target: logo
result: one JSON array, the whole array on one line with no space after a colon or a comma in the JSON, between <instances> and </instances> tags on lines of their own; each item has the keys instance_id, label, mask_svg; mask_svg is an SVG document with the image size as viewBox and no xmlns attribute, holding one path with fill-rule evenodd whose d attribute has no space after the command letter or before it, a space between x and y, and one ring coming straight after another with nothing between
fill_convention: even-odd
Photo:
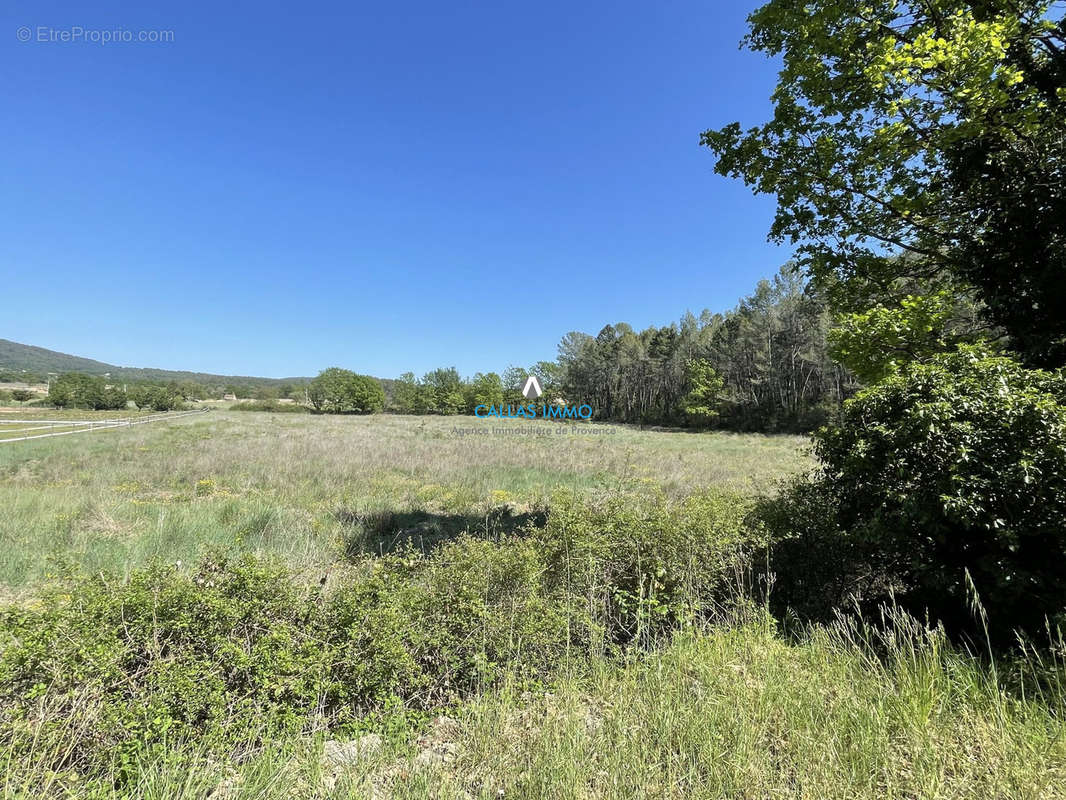
<instances>
[{"instance_id":1,"label":"logo","mask_svg":"<svg viewBox=\"0 0 1066 800\"><path fill-rule=\"evenodd\" d=\"M592 408L587 403L579 406L562 406L542 404L538 406L533 403L525 405L512 406L512 405L503 406L479 404L475 408L474 413L475 417L519 418L553 420L589 420L592 416Z\"/></svg>"},{"instance_id":2,"label":"logo","mask_svg":"<svg viewBox=\"0 0 1066 800\"><path fill-rule=\"evenodd\" d=\"M536 375L529 375L525 383L522 393L525 398L529 400L534 400L540 397L542 393L542 390Z\"/></svg>"},{"instance_id":3,"label":"logo","mask_svg":"<svg viewBox=\"0 0 1066 800\"><path fill-rule=\"evenodd\" d=\"M533 402L544 394L543 389L537 376L530 374L526 379L520 394L529 402L523 405L496 405L478 404L474 410L474 416L481 418L491 417L512 419L516 418L554 420L591 420L593 411L589 404L575 405L568 405L559 401L549 403L542 401L539 405Z\"/></svg>"}]
</instances>

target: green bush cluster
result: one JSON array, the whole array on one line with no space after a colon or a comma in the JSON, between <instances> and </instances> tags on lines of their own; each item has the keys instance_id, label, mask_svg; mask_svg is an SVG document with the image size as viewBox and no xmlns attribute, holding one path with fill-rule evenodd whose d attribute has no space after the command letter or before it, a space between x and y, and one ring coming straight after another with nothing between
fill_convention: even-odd
<instances>
[{"instance_id":1,"label":"green bush cluster","mask_svg":"<svg viewBox=\"0 0 1066 800\"><path fill-rule=\"evenodd\" d=\"M597 502L582 501L572 495L556 496L545 526L533 533L554 582L565 583L572 593L583 598L591 615L611 641L618 643L654 638L667 629L693 621L739 599L736 592L742 572L746 570L751 551L763 544L760 534L746 523L751 502L732 494L714 491L697 493L675 502L661 496L640 502L619 493Z\"/></svg>"},{"instance_id":2,"label":"green bush cluster","mask_svg":"<svg viewBox=\"0 0 1066 800\"><path fill-rule=\"evenodd\" d=\"M812 480L802 482L769 508L770 527L785 534L774 558L781 601L817 615L851 598L869 601L885 600L889 591L918 614L927 610L955 630L985 625L971 610L974 590L984 607L992 638L1009 642L1016 628L1039 636L1047 621L1066 610L1066 443L1066 375L1026 369L1010 358L991 355L973 346L907 366L846 404L840 421L817 434L814 449L823 467Z\"/></svg>"},{"instance_id":3,"label":"green bush cluster","mask_svg":"<svg viewBox=\"0 0 1066 800\"><path fill-rule=\"evenodd\" d=\"M544 526L492 541L463 535L427 553L409 549L361 560L321 584L269 559L210 555L192 572L161 564L133 572L125 581L102 575L67 577L46 590L40 603L5 610L0 620L0 730L14 753L51 737L67 737L74 719L78 740L63 742L72 768L92 773L169 740L201 739L223 747L250 736L269 737L323 723L338 731L363 725L366 714L398 704L415 711L441 707L507 678L536 683L560 665L679 625L728 601L730 578L750 542L743 529L741 504L723 495L703 495L681 502L648 503L619 497L592 504L567 495L557 498Z\"/></svg>"},{"instance_id":4,"label":"green bush cluster","mask_svg":"<svg viewBox=\"0 0 1066 800\"><path fill-rule=\"evenodd\" d=\"M127 398L125 390L119 386L109 384L104 378L80 373L65 373L56 378L49 387L48 402L58 408L77 408L94 410L123 409L127 407Z\"/></svg>"},{"instance_id":5,"label":"green bush cluster","mask_svg":"<svg viewBox=\"0 0 1066 800\"><path fill-rule=\"evenodd\" d=\"M129 398L139 409L160 412L185 409L184 396L178 386L172 385L138 384L129 389Z\"/></svg>"},{"instance_id":6,"label":"green bush cluster","mask_svg":"<svg viewBox=\"0 0 1066 800\"><path fill-rule=\"evenodd\" d=\"M384 390L379 380L370 376L362 375L336 367L332 367L322 371L308 386L307 392L308 400L316 411L331 413L375 413L383 410L385 402Z\"/></svg>"},{"instance_id":7,"label":"green bush cluster","mask_svg":"<svg viewBox=\"0 0 1066 800\"><path fill-rule=\"evenodd\" d=\"M261 401L248 401L235 403L229 407L229 410L244 411L256 411L278 413L309 413L307 406L297 403L282 403L276 400L263 400Z\"/></svg>"}]
</instances>

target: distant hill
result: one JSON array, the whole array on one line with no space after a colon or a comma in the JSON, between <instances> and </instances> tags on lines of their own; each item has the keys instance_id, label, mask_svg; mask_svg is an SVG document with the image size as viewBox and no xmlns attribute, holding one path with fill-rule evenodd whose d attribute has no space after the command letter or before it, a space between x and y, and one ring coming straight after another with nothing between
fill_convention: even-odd
<instances>
[{"instance_id":1,"label":"distant hill","mask_svg":"<svg viewBox=\"0 0 1066 800\"><path fill-rule=\"evenodd\" d=\"M78 372L96 375L110 374L112 379L131 381L192 381L206 385L219 384L230 384L274 386L284 383L306 382L311 378L299 377L278 379L248 376L239 376L146 368L124 367L7 340L0 338L0 371L33 373L39 375L50 373Z\"/></svg>"}]
</instances>

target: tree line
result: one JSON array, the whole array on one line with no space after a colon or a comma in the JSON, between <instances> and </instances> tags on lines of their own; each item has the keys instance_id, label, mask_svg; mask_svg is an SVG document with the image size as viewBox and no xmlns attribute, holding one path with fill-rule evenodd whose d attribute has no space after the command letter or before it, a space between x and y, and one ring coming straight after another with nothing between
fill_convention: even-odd
<instances>
[{"instance_id":1,"label":"tree line","mask_svg":"<svg viewBox=\"0 0 1066 800\"><path fill-rule=\"evenodd\" d=\"M139 409L157 411L178 410L185 407L185 400L200 399L184 393L182 386L176 383L160 384L143 383L123 384L112 383L102 377L79 373L64 373L51 381L45 402L57 408L75 408L93 410L119 410L128 408L131 403Z\"/></svg>"},{"instance_id":2,"label":"tree line","mask_svg":"<svg viewBox=\"0 0 1066 800\"><path fill-rule=\"evenodd\" d=\"M858 387L855 378L832 358L827 338L831 320L825 301L811 290L789 264L771 280L764 280L732 310L722 314L686 314L675 324L636 331L626 323L605 326L596 336L578 332L566 334L559 346L558 372L563 394L569 401L589 403L598 418L624 422L698 426L714 425L734 429L767 431L812 429L825 420Z\"/></svg>"},{"instance_id":3,"label":"tree line","mask_svg":"<svg viewBox=\"0 0 1066 800\"><path fill-rule=\"evenodd\" d=\"M573 331L561 339L556 360L464 377L453 367L439 367L419 377L409 371L393 381L383 381L336 367L324 370L305 387L303 402L322 413L474 414L479 406L518 406L528 402L521 391L529 375L536 375L543 393L540 401L558 405L590 405L595 419L632 423L773 432L810 430L826 421L859 386L854 375L835 361L829 339L831 320L827 304L789 264L770 280L764 280L730 312L685 314L678 322L637 332L625 322L605 326L596 336Z\"/></svg>"}]
</instances>

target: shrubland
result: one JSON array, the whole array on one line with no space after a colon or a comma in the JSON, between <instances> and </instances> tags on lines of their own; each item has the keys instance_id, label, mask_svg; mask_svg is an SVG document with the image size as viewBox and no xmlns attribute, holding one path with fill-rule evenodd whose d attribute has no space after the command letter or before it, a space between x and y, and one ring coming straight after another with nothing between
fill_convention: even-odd
<instances>
[{"instance_id":1,"label":"shrubland","mask_svg":"<svg viewBox=\"0 0 1066 800\"><path fill-rule=\"evenodd\" d=\"M152 564L125 576L66 573L31 602L4 611L0 669L0 751L5 795L51 797L594 797L1060 797L1066 770L1066 732L1060 715L1066 684L1061 641L1043 655L987 662L953 646L941 629L927 627L895 608L876 621L852 618L782 634L746 580L751 554L766 543L737 497L711 492L659 503L617 494L595 501L558 495L543 523L496 537L461 536L424 551L407 546L381 556L355 555L323 576L296 570L273 558L212 553L195 566ZM352 740L356 753L341 764L322 754L323 740Z\"/></svg>"},{"instance_id":2,"label":"shrubland","mask_svg":"<svg viewBox=\"0 0 1066 800\"><path fill-rule=\"evenodd\" d=\"M497 511L479 506L477 487L492 487L518 467L510 441L448 439L446 421L388 417L275 417L219 413L129 434L133 460L102 440L74 442L66 454L37 444L32 465L12 456L4 480L25 524L38 525L22 497L50 482L131 501L142 515L130 530L159 529L137 558L83 560L130 535L122 525L65 557L8 601L0 621L0 752L9 796L196 796L232 790L262 797L393 796L616 796L875 796L1054 796L1063 770L1061 641L1020 655L996 641L991 655L958 649L942 628L868 602L865 620L811 624L793 577L833 576L859 537L831 536L820 551L803 526L833 506L796 506L791 488L778 497L706 486L722 480L722 463L780 443L748 437L619 431L618 438L528 440L518 459L526 468L543 463L543 489L560 484L559 454L582 455L603 478L552 491L488 491ZM999 374L1010 391L989 397L990 408L965 410L950 396L916 417L940 431L949 408L976 442L1011 408L1024 418L1047 405L1048 384L1030 385L998 357L971 353L939 366L964 384ZM270 543L298 527L297 507L322 506L338 526L310 561ZM336 768L319 761L323 740L363 742L382 737L372 756ZM415 473L419 508L403 508L397 476L367 472L388 465ZM851 402L841 424L866 432L864 413L893 403L877 394ZM200 508L228 513L198 518L177 564L169 543L182 519ZM885 437L904 430L924 448L919 423L885 426ZM383 495L359 497L352 487L387 479ZM916 392L907 372L881 392ZM250 487L257 487L254 515L239 510ZM871 541L863 564L876 571L878 541ZM249 525L278 527L273 537L252 535ZM101 524L98 512L65 525ZM1046 447L1035 433L1026 453ZM938 463L922 449L927 469Z\"/></svg>"},{"instance_id":3,"label":"shrubland","mask_svg":"<svg viewBox=\"0 0 1066 800\"><path fill-rule=\"evenodd\" d=\"M258 401L243 401L234 403L229 406L229 410L240 411L283 413L309 413L309 409L305 406L296 402L284 403L274 400L260 400Z\"/></svg>"},{"instance_id":4,"label":"shrubland","mask_svg":"<svg viewBox=\"0 0 1066 800\"><path fill-rule=\"evenodd\" d=\"M744 524L746 502L737 496L710 492L651 504L618 493L594 503L566 493L557 496L543 525L492 538L461 537L425 551L406 546L381 556L357 555L318 579L270 558L211 554L193 568L155 563L122 576L72 571L48 585L32 603L3 611L0 657L0 709L3 735L14 758L29 758L40 749L62 751L65 759L52 767L91 777L124 773L136 755L176 739L225 752L249 744L247 730L264 740L328 727L336 736L357 731L376 715L398 707L415 714L447 708L506 680L544 687L563 665L589 665L595 657L618 657L632 647L649 647L673 630L689 628L741 607L735 581L754 542ZM67 723L79 720L75 739Z\"/></svg>"}]
</instances>

